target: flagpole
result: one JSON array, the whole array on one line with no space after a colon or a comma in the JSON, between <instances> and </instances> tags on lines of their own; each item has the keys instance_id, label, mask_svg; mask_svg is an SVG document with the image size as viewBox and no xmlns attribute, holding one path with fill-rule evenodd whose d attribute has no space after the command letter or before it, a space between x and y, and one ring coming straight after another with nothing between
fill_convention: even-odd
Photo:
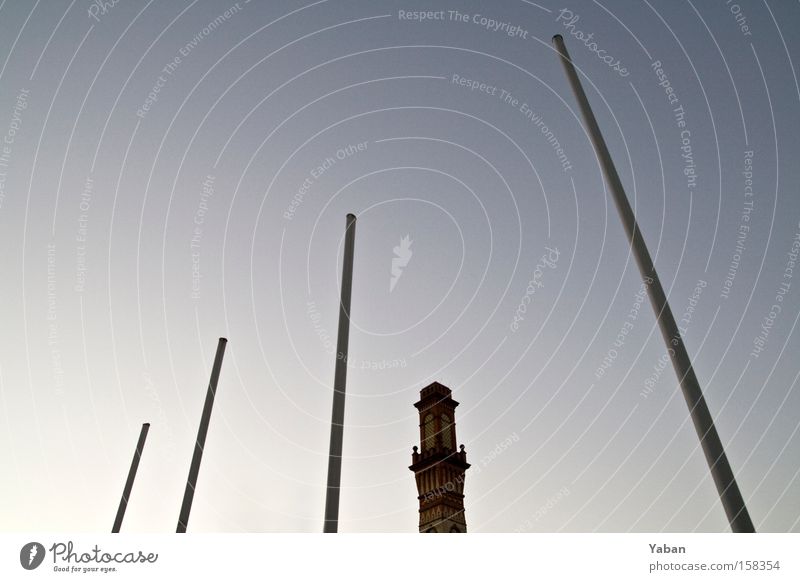
<instances>
[{"instance_id":1,"label":"flagpole","mask_svg":"<svg viewBox=\"0 0 800 582\"><path fill-rule=\"evenodd\" d=\"M335 367L334 388L326 497L324 524L324 533L337 533L340 493L343 439L343 429L345 405L345 396L349 338L350 308L351 301L356 215L347 214L340 302L337 345L337 357Z\"/></svg>"},{"instance_id":2,"label":"flagpole","mask_svg":"<svg viewBox=\"0 0 800 582\"><path fill-rule=\"evenodd\" d=\"M143 449L150 426L150 423L143 423L126 482L112 529L112 533L119 533L131 493L133 484L138 468Z\"/></svg>"},{"instance_id":3,"label":"flagpole","mask_svg":"<svg viewBox=\"0 0 800 582\"><path fill-rule=\"evenodd\" d=\"M555 35L552 42L560 55L560 59L578 103L607 184L611 192L636 261L644 281L674 368L676 372L708 465L732 530L736 533L751 533L755 530L719 437L680 333L673 316L644 240L608 150L561 35Z\"/></svg>"},{"instance_id":4,"label":"flagpole","mask_svg":"<svg viewBox=\"0 0 800 582\"><path fill-rule=\"evenodd\" d=\"M219 338L215 359L213 366L195 446L184 496L177 526L176 533L185 533L187 528L190 513L206 439L211 414L227 340L226 338Z\"/></svg>"}]
</instances>

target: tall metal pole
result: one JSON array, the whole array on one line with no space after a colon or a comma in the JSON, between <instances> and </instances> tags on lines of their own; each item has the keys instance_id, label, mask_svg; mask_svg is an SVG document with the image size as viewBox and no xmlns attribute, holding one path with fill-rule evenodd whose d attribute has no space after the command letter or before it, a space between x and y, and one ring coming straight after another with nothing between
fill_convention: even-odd
<instances>
[{"instance_id":1,"label":"tall metal pole","mask_svg":"<svg viewBox=\"0 0 800 582\"><path fill-rule=\"evenodd\" d=\"M332 413L324 528L324 533L337 533L340 493L343 440L343 429L345 405L345 395L348 355L350 312L356 219L355 215L347 213L339 318Z\"/></svg>"},{"instance_id":2,"label":"tall metal pole","mask_svg":"<svg viewBox=\"0 0 800 582\"><path fill-rule=\"evenodd\" d=\"M646 287L671 359L679 380L691 417L732 531L746 533L755 532L754 527L728 461L689 357L643 238L608 150L561 35L555 35L553 41L578 103L607 184L611 192Z\"/></svg>"},{"instance_id":3,"label":"tall metal pole","mask_svg":"<svg viewBox=\"0 0 800 582\"><path fill-rule=\"evenodd\" d=\"M184 496L177 526L176 533L185 533L187 528L190 513L198 475L206 438L224 353L227 342L227 338L219 338L215 359L208 388L191 464Z\"/></svg>"},{"instance_id":4,"label":"tall metal pole","mask_svg":"<svg viewBox=\"0 0 800 582\"><path fill-rule=\"evenodd\" d=\"M130 496L145 442L150 427L150 423L143 423L126 482L112 529L112 533L119 533Z\"/></svg>"}]
</instances>

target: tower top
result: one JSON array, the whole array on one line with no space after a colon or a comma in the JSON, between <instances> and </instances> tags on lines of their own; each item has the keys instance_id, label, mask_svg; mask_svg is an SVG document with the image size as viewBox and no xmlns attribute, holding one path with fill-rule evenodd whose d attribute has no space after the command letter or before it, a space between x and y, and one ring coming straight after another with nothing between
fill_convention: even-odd
<instances>
[{"instance_id":1,"label":"tower top","mask_svg":"<svg viewBox=\"0 0 800 582\"><path fill-rule=\"evenodd\" d=\"M420 400L413 405L421 412L430 408L437 404L446 404L453 409L460 404L452 398L452 392L450 388L438 382L433 382L421 390L420 395Z\"/></svg>"}]
</instances>

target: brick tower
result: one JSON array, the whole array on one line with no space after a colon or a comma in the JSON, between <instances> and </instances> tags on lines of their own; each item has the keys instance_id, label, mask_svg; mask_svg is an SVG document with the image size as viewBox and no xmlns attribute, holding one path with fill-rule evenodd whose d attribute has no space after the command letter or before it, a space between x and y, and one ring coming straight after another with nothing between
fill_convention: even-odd
<instances>
[{"instance_id":1,"label":"brick tower","mask_svg":"<svg viewBox=\"0 0 800 582\"><path fill-rule=\"evenodd\" d=\"M466 461L466 453L463 445L456 451L456 434L454 412L459 403L452 399L450 389L435 381L421 390L420 399L414 406L418 409L420 420L420 451L417 446L413 446L412 465L408 468L415 473L420 510L419 533L467 533L464 511L464 472L471 466Z\"/></svg>"}]
</instances>

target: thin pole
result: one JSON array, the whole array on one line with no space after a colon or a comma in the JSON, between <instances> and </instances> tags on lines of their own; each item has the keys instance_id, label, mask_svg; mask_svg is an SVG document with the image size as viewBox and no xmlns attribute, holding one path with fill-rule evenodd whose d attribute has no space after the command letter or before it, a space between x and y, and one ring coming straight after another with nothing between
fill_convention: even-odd
<instances>
[{"instance_id":1,"label":"thin pole","mask_svg":"<svg viewBox=\"0 0 800 582\"><path fill-rule=\"evenodd\" d=\"M337 533L340 492L346 381L349 339L349 331L356 216L352 214L347 214L339 316L337 346L337 358L335 366L334 391L333 400L327 486L325 512L324 533Z\"/></svg>"},{"instance_id":2,"label":"thin pole","mask_svg":"<svg viewBox=\"0 0 800 582\"><path fill-rule=\"evenodd\" d=\"M227 338L219 338L217 349L198 432L184 496L176 531L178 533L186 533L191 508L206 438L224 353L227 342Z\"/></svg>"},{"instance_id":3,"label":"thin pole","mask_svg":"<svg viewBox=\"0 0 800 582\"><path fill-rule=\"evenodd\" d=\"M606 181L612 195L641 274L644 279L653 308L690 412L691 417L732 531L736 533L753 533L754 527L728 461L689 357L643 238L608 150L561 35L556 35L552 39L578 103Z\"/></svg>"},{"instance_id":4,"label":"thin pole","mask_svg":"<svg viewBox=\"0 0 800 582\"><path fill-rule=\"evenodd\" d=\"M119 533L130 496L145 442L150 427L150 423L143 423L126 482L115 519L112 529L112 533Z\"/></svg>"}]
</instances>

